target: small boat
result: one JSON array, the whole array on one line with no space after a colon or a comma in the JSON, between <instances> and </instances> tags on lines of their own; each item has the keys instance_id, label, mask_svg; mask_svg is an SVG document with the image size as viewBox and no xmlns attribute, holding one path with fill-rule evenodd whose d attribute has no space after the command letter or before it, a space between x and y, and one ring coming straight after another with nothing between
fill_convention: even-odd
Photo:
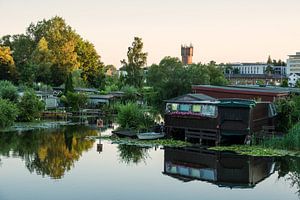
<instances>
[{"instance_id":1,"label":"small boat","mask_svg":"<svg viewBox=\"0 0 300 200\"><path fill-rule=\"evenodd\" d=\"M118 131L112 131L112 133L120 137L136 137L137 135L137 133L133 131L129 130L120 130Z\"/></svg>"},{"instance_id":2,"label":"small boat","mask_svg":"<svg viewBox=\"0 0 300 200\"><path fill-rule=\"evenodd\" d=\"M165 133L161 132L160 133L154 132L147 132L145 133L141 133L137 134L137 137L142 140L147 140L156 139L163 138L165 135Z\"/></svg>"}]
</instances>

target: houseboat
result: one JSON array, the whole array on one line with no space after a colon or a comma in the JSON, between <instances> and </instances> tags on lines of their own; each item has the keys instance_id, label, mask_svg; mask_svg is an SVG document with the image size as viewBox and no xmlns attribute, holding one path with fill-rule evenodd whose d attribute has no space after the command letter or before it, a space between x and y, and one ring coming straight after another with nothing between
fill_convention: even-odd
<instances>
[{"instance_id":1,"label":"houseboat","mask_svg":"<svg viewBox=\"0 0 300 200\"><path fill-rule=\"evenodd\" d=\"M217 144L229 138L242 142L246 142L246 139L250 136L263 130L264 127L274 126L274 122L277 114L274 105L269 102L257 102L252 100L238 99L223 99L219 100L203 94L188 94L165 101L166 102L165 123L167 135L176 138L182 138L187 140L192 139L197 139L200 143L204 140L212 140Z\"/></svg>"}]
</instances>

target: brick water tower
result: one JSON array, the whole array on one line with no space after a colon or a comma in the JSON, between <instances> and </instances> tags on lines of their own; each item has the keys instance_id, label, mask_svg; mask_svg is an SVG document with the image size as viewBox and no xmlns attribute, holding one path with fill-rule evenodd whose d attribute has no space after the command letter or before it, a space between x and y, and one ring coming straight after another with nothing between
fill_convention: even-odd
<instances>
[{"instance_id":1,"label":"brick water tower","mask_svg":"<svg viewBox=\"0 0 300 200\"><path fill-rule=\"evenodd\" d=\"M189 46L185 45L181 45L181 50L182 62L184 65L188 65L192 64L193 48L193 46L191 45Z\"/></svg>"}]
</instances>

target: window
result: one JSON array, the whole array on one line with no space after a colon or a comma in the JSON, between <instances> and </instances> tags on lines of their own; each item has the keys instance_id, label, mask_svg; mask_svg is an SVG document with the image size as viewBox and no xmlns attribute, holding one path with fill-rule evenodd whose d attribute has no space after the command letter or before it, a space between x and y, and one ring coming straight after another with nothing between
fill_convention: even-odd
<instances>
[{"instance_id":1,"label":"window","mask_svg":"<svg viewBox=\"0 0 300 200\"><path fill-rule=\"evenodd\" d=\"M189 112L190 111L191 105L187 104L180 104L179 109L180 112Z\"/></svg>"},{"instance_id":2,"label":"window","mask_svg":"<svg viewBox=\"0 0 300 200\"><path fill-rule=\"evenodd\" d=\"M205 116L215 116L216 112L216 106L212 105L203 105L202 108L201 113Z\"/></svg>"},{"instance_id":3,"label":"window","mask_svg":"<svg viewBox=\"0 0 300 200\"><path fill-rule=\"evenodd\" d=\"M201 105L193 105L192 108L192 112L199 113L201 112Z\"/></svg>"},{"instance_id":4,"label":"window","mask_svg":"<svg viewBox=\"0 0 300 200\"><path fill-rule=\"evenodd\" d=\"M178 109L178 104L173 103L172 105L171 103L171 111L177 111Z\"/></svg>"}]
</instances>

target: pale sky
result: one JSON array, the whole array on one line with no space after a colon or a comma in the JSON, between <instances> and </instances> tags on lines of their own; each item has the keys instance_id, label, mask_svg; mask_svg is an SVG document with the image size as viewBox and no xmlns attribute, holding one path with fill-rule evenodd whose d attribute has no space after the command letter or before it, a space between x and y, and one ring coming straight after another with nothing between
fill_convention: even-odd
<instances>
[{"instance_id":1,"label":"pale sky","mask_svg":"<svg viewBox=\"0 0 300 200\"><path fill-rule=\"evenodd\" d=\"M144 49L148 54L148 65L159 62L164 56L180 57L180 45L193 43L194 49L194 62L206 62L213 60L220 62L259 62L266 61L269 54L276 59L286 59L288 55L300 50L300 0L166 0L45 0L0 0L0 35L24 33L26 28L31 22L35 23L44 18L48 19L56 15L60 16L84 38L93 43L105 64L112 64L119 67L121 59L126 58L127 47L132 43L134 36L142 37L144 42Z\"/></svg>"}]
</instances>

